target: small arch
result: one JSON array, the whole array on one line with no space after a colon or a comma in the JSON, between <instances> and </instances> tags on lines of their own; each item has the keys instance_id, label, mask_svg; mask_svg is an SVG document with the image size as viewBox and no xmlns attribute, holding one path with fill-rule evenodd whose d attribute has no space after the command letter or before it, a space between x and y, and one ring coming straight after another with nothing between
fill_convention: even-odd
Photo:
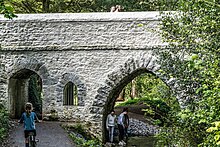
<instances>
[{"instance_id":1,"label":"small arch","mask_svg":"<svg viewBox=\"0 0 220 147\"><path fill-rule=\"evenodd\" d=\"M63 93L63 105L72 105L77 106L78 104L78 98L77 87L73 82L69 82L65 85Z\"/></svg>"},{"instance_id":2,"label":"small arch","mask_svg":"<svg viewBox=\"0 0 220 147\"><path fill-rule=\"evenodd\" d=\"M39 80L37 84L39 84L39 90L40 88L42 93L44 91L43 87L45 87L42 85L47 85L48 80L49 76L47 69L43 63L41 62L32 57L22 56L15 61L14 64L11 69L7 71L8 79L8 85L7 89L8 93L8 103L9 103L8 107L10 115L12 118L16 118L20 117L21 112L25 111L24 110L24 103L28 101L30 101L28 94L29 88L29 81L33 75ZM39 109L40 113L43 109L42 104L43 106L43 102L41 100L41 105ZM37 107L39 106L34 106Z\"/></svg>"},{"instance_id":3,"label":"small arch","mask_svg":"<svg viewBox=\"0 0 220 147\"><path fill-rule=\"evenodd\" d=\"M57 90L57 101L59 102L63 102L59 104L66 106L66 101L68 97L67 98L67 94L69 94L71 95L74 94L75 96L75 104L72 105L83 106L84 106L84 102L86 94L86 87L84 83L78 76L71 73L66 73L62 75L60 80L59 81L57 85L56 92ZM71 91L74 92L71 94ZM77 95L77 100L76 97L76 93ZM71 90L69 89L73 89Z\"/></svg>"}]
</instances>

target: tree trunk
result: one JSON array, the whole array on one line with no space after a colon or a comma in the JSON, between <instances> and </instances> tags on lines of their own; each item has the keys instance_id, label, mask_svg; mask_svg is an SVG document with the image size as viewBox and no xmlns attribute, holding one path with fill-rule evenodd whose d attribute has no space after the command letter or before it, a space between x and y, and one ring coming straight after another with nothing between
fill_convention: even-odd
<instances>
[{"instance_id":1,"label":"tree trunk","mask_svg":"<svg viewBox=\"0 0 220 147\"><path fill-rule=\"evenodd\" d=\"M43 4L42 10L44 13L48 13L49 12L49 8L50 0L42 0L42 6Z\"/></svg>"},{"instance_id":2,"label":"tree trunk","mask_svg":"<svg viewBox=\"0 0 220 147\"><path fill-rule=\"evenodd\" d=\"M131 82L131 86L130 95L131 99L133 99L137 96L136 87L136 82L134 78Z\"/></svg>"},{"instance_id":3,"label":"tree trunk","mask_svg":"<svg viewBox=\"0 0 220 147\"><path fill-rule=\"evenodd\" d=\"M118 101L124 101L125 99L125 87L120 93L117 99L115 100Z\"/></svg>"}]
</instances>

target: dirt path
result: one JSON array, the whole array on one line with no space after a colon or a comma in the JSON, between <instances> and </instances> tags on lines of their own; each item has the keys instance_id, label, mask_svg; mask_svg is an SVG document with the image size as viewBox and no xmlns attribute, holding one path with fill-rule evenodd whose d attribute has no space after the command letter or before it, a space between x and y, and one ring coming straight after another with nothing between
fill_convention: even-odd
<instances>
[{"instance_id":1,"label":"dirt path","mask_svg":"<svg viewBox=\"0 0 220 147\"><path fill-rule=\"evenodd\" d=\"M35 138L39 139L39 142L37 144L38 147L74 147L74 145L70 138L69 138L67 133L60 127L60 123L58 122L41 122L43 123L38 123L36 124L37 132L37 137ZM23 124L20 125L11 131L12 132L9 137L10 143L4 146L6 147L23 147L25 146L24 142L23 125Z\"/></svg>"}]
</instances>

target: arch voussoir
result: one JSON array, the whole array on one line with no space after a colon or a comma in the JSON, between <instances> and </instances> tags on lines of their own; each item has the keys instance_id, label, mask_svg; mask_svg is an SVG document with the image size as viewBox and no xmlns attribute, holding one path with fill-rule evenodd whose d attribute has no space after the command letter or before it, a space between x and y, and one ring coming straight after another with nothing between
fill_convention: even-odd
<instances>
[{"instance_id":1,"label":"arch voussoir","mask_svg":"<svg viewBox=\"0 0 220 147\"><path fill-rule=\"evenodd\" d=\"M16 61L15 62L11 69L10 71L9 69L7 76L8 74L8 80L11 77L17 72L23 69L27 69L32 71L36 73L40 76L44 84L45 84L44 81L48 81L47 80L45 80L49 78L49 74L47 70L47 69L43 63L38 61L37 59L33 58L25 57L27 58L20 58Z\"/></svg>"}]
</instances>

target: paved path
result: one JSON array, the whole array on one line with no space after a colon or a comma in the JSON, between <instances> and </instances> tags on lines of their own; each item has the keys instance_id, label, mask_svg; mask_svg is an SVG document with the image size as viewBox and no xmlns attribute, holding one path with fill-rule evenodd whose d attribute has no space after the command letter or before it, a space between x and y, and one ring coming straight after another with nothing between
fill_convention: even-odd
<instances>
[{"instance_id":1,"label":"paved path","mask_svg":"<svg viewBox=\"0 0 220 147\"><path fill-rule=\"evenodd\" d=\"M39 141L37 144L37 147L74 147L74 145L70 138L69 138L67 133L60 127L60 123L58 122L44 122L46 121L39 123L36 124L37 133L37 137L35 138L40 140ZM13 130L9 137L10 143L11 141L10 145L7 145L7 147L23 147L25 146L24 142L23 125L24 124L21 124Z\"/></svg>"}]
</instances>

